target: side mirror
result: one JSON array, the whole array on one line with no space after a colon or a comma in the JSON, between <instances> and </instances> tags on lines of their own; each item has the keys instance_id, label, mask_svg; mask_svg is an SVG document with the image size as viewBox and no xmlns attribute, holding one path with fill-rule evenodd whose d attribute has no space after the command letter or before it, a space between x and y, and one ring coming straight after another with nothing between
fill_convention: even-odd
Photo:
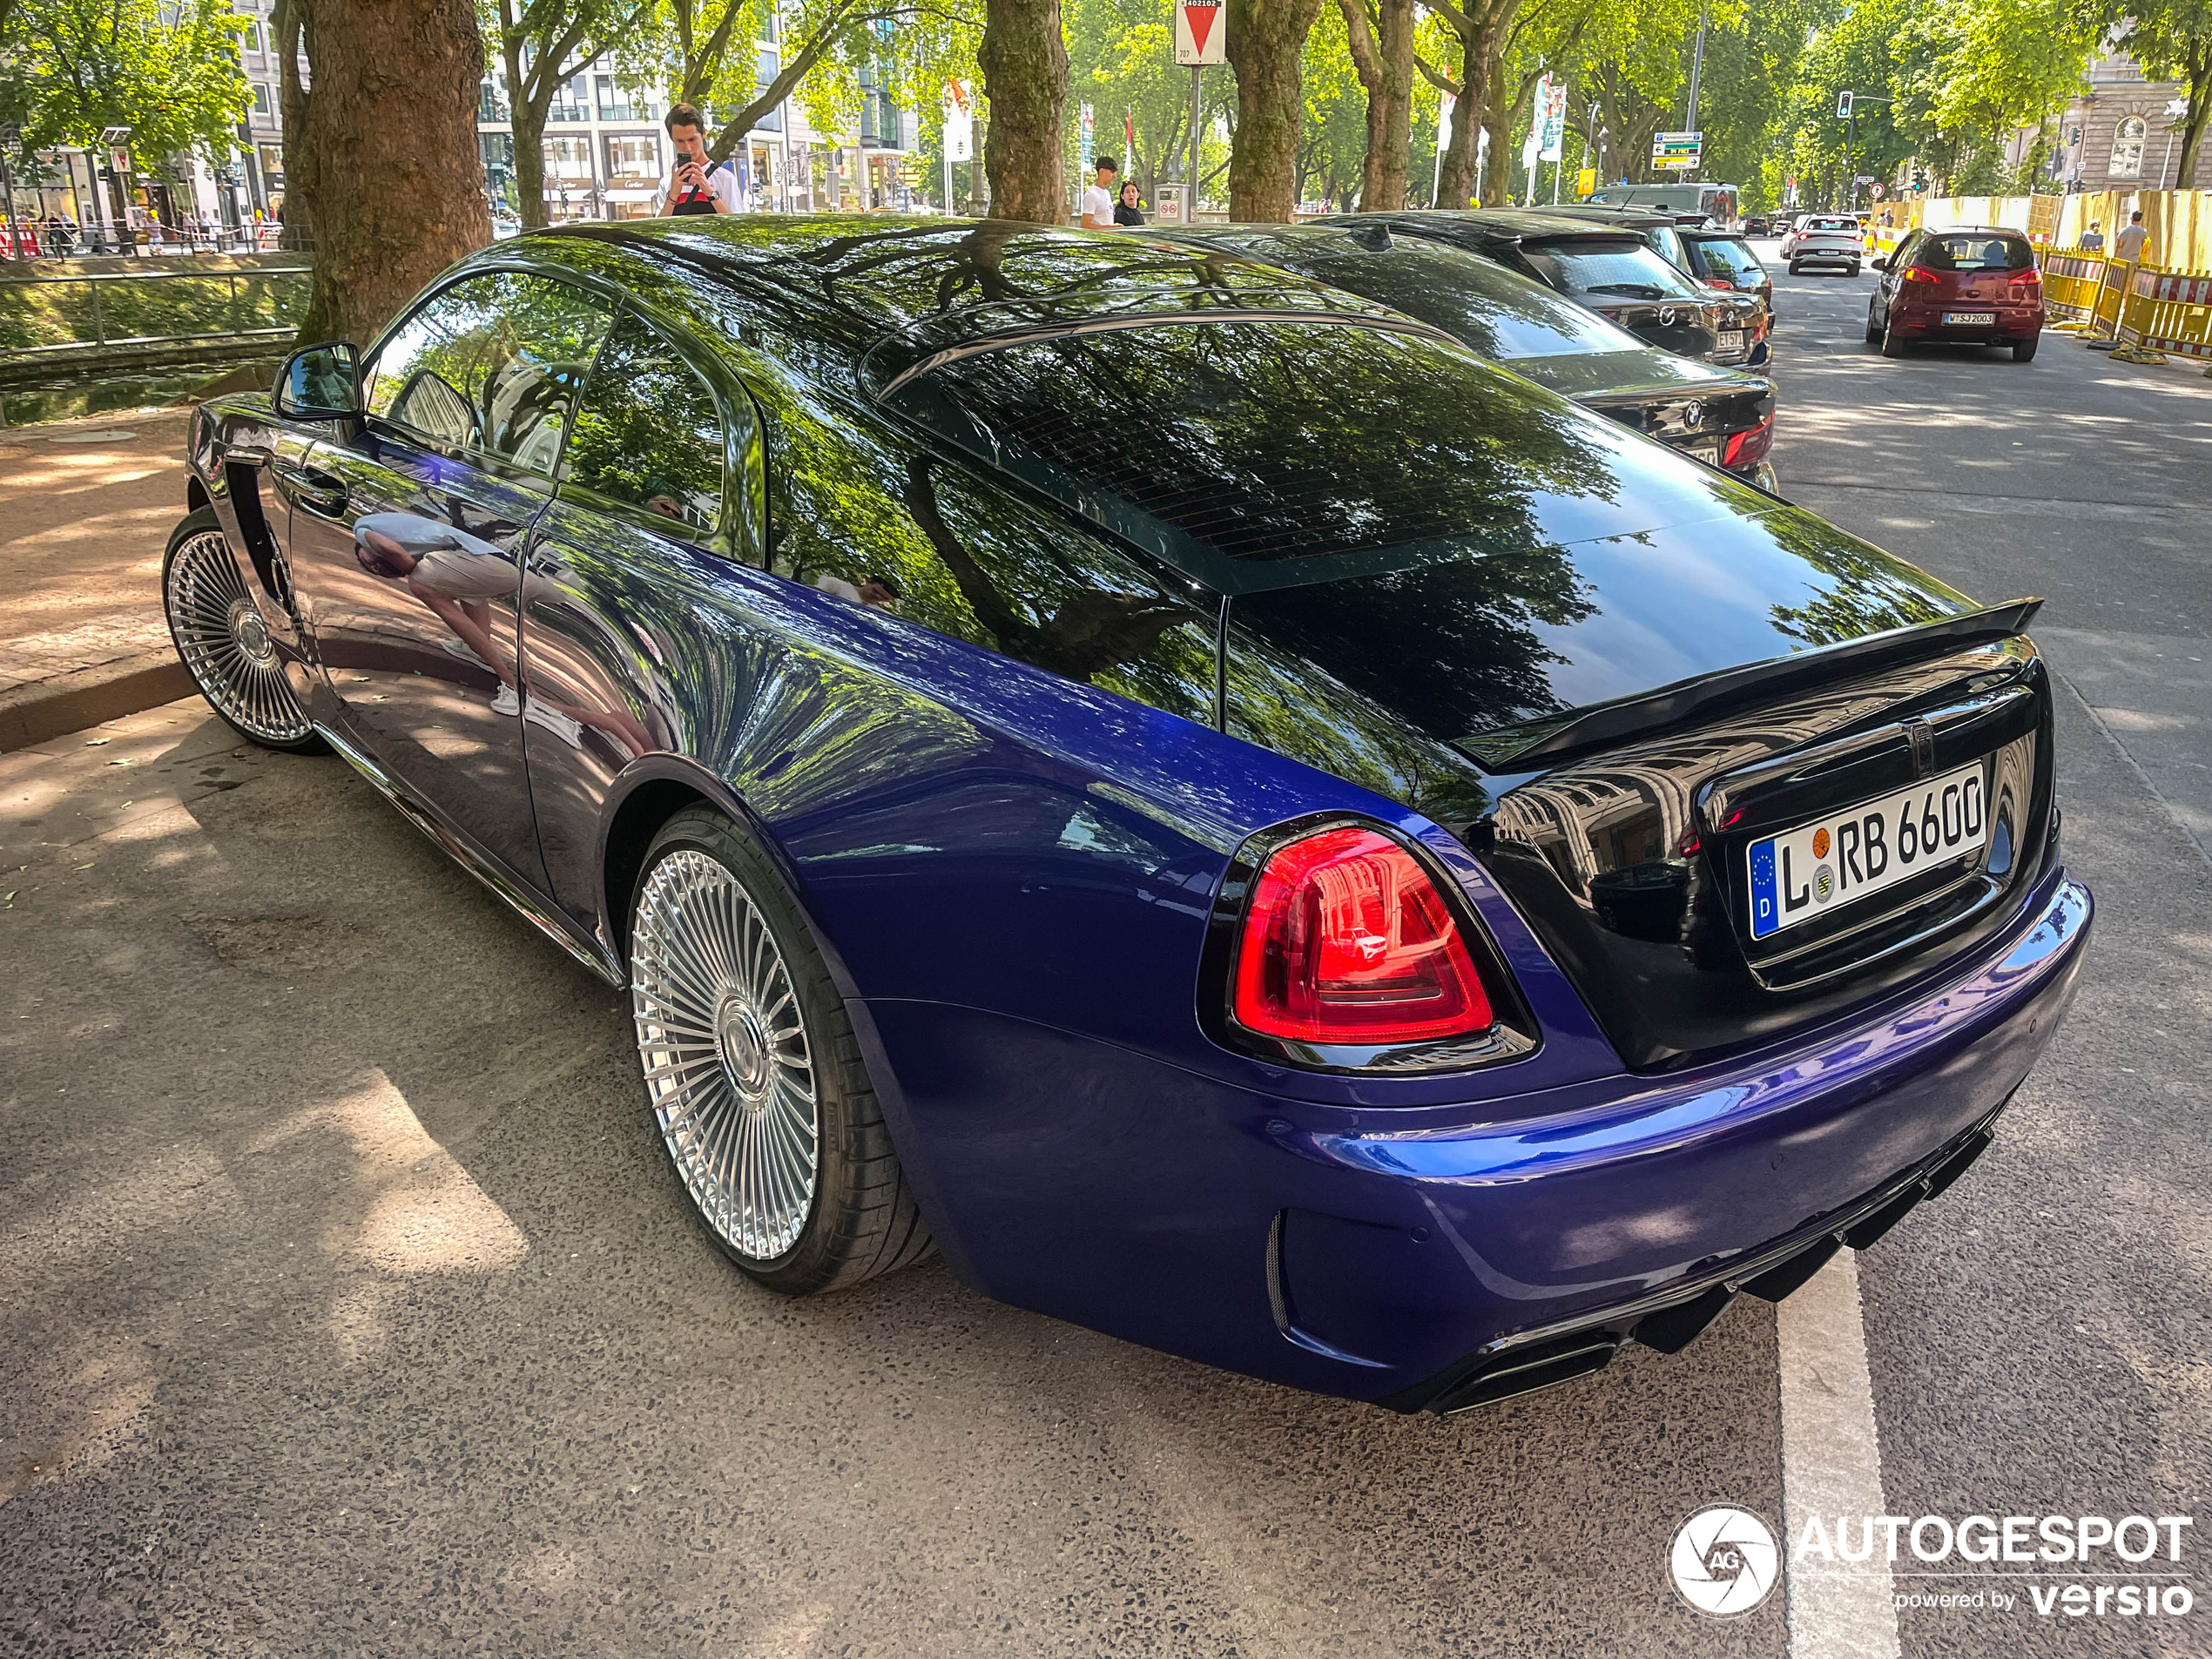
<instances>
[{"instance_id":1,"label":"side mirror","mask_svg":"<svg viewBox=\"0 0 2212 1659\"><path fill-rule=\"evenodd\" d=\"M326 342L296 351L280 366L273 391L272 408L278 415L308 420L358 418L362 413L356 347L347 342Z\"/></svg>"},{"instance_id":2,"label":"side mirror","mask_svg":"<svg viewBox=\"0 0 2212 1659\"><path fill-rule=\"evenodd\" d=\"M1888 256L1877 256L1871 260L1871 267L1878 270L1886 270L1888 266Z\"/></svg>"}]
</instances>

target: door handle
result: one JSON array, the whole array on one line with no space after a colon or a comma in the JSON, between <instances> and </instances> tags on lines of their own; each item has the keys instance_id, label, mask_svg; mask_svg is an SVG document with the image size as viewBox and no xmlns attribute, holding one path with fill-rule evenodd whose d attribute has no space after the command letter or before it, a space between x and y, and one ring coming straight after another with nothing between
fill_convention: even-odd
<instances>
[{"instance_id":1,"label":"door handle","mask_svg":"<svg viewBox=\"0 0 2212 1659\"><path fill-rule=\"evenodd\" d=\"M273 469L288 495L296 502L322 514L334 516L344 511L350 496L345 481L337 475L314 467L300 468L280 463Z\"/></svg>"}]
</instances>

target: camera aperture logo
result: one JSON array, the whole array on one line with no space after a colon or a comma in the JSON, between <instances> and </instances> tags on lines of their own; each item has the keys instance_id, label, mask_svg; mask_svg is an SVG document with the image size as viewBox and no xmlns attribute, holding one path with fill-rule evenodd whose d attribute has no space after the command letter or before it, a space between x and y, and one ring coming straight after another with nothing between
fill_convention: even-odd
<instances>
[{"instance_id":1,"label":"camera aperture logo","mask_svg":"<svg viewBox=\"0 0 2212 1659\"><path fill-rule=\"evenodd\" d=\"M1709 1615L1726 1617L1748 1613L1766 1602L1780 1578L1780 1551L1772 1527L1757 1514L1734 1506L1714 1505L1696 1512L1685 1521L1674 1536L1669 1556L1669 1576L1676 1590L1693 1608Z\"/></svg>"}]
</instances>

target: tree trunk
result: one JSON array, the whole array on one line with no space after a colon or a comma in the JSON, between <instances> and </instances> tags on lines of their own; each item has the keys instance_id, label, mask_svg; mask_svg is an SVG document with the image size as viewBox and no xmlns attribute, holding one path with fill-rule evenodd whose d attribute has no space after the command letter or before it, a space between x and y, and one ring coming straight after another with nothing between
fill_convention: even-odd
<instances>
[{"instance_id":1,"label":"tree trunk","mask_svg":"<svg viewBox=\"0 0 2212 1659\"><path fill-rule=\"evenodd\" d=\"M984 156L992 217L1041 224L1064 224L1068 216L1062 157L1062 123L1067 93L1068 62L1058 0L986 0L986 24L978 55L989 113Z\"/></svg>"},{"instance_id":2,"label":"tree trunk","mask_svg":"<svg viewBox=\"0 0 2212 1659\"><path fill-rule=\"evenodd\" d=\"M1462 48L1460 89L1454 104L1450 138L1440 169L1437 206L1454 209L1466 208L1477 188L1476 166L1479 132L1484 118L1499 25L1495 21L1469 14L1473 27L1455 30Z\"/></svg>"},{"instance_id":3,"label":"tree trunk","mask_svg":"<svg viewBox=\"0 0 2212 1659\"><path fill-rule=\"evenodd\" d=\"M1355 67L1366 95L1366 138L1359 197L1361 212L1397 211L1406 206L1416 12L1413 0L1380 0L1379 17L1371 19L1363 0L1339 0L1345 18Z\"/></svg>"},{"instance_id":4,"label":"tree trunk","mask_svg":"<svg viewBox=\"0 0 2212 1659\"><path fill-rule=\"evenodd\" d=\"M1294 216L1298 184L1298 157L1303 108L1302 50L1318 13L1319 0L1229 0L1222 23L1229 30L1225 53L1237 78L1238 117L1230 168L1230 219L1238 222L1290 222Z\"/></svg>"},{"instance_id":5,"label":"tree trunk","mask_svg":"<svg viewBox=\"0 0 2212 1659\"><path fill-rule=\"evenodd\" d=\"M543 136L550 98L529 96L519 42L509 41L506 52L519 223L524 230L543 228L548 223L545 203Z\"/></svg>"},{"instance_id":6,"label":"tree trunk","mask_svg":"<svg viewBox=\"0 0 2212 1659\"><path fill-rule=\"evenodd\" d=\"M313 84L301 86L294 53L282 55L287 202L306 207L317 244L313 289L299 335L301 343L340 338L365 345L421 287L456 259L490 240L489 216L475 127L478 92L487 58L470 0L288 0L308 57Z\"/></svg>"}]
</instances>

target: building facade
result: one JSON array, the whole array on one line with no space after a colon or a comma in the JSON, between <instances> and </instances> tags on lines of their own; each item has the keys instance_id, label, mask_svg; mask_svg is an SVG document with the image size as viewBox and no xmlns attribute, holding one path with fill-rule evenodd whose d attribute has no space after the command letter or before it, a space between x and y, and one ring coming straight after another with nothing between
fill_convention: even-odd
<instances>
[{"instance_id":1,"label":"building facade","mask_svg":"<svg viewBox=\"0 0 2212 1659\"><path fill-rule=\"evenodd\" d=\"M732 158L743 209L792 212L899 210L912 205L911 162L917 139L914 114L897 108L868 73L862 74L860 115L853 130L837 134L816 132L795 101L786 98L756 125ZM659 101L633 94L612 73L595 70L571 78L550 108L543 138L546 210L550 221L651 217L668 181L674 162ZM510 222L519 218L512 123L503 67L494 66L482 84L479 111L479 139L495 217ZM756 89L765 91L782 67L778 41L756 41Z\"/></svg>"},{"instance_id":2,"label":"building facade","mask_svg":"<svg viewBox=\"0 0 2212 1659\"><path fill-rule=\"evenodd\" d=\"M2053 178L2067 190L2140 192L2179 188L2180 143L2175 122L2184 90L2178 83L2151 80L2127 53L2115 51L2091 60L2087 75L2087 91L2074 100L2060 118L2058 146L2053 158Z\"/></svg>"}]
</instances>

